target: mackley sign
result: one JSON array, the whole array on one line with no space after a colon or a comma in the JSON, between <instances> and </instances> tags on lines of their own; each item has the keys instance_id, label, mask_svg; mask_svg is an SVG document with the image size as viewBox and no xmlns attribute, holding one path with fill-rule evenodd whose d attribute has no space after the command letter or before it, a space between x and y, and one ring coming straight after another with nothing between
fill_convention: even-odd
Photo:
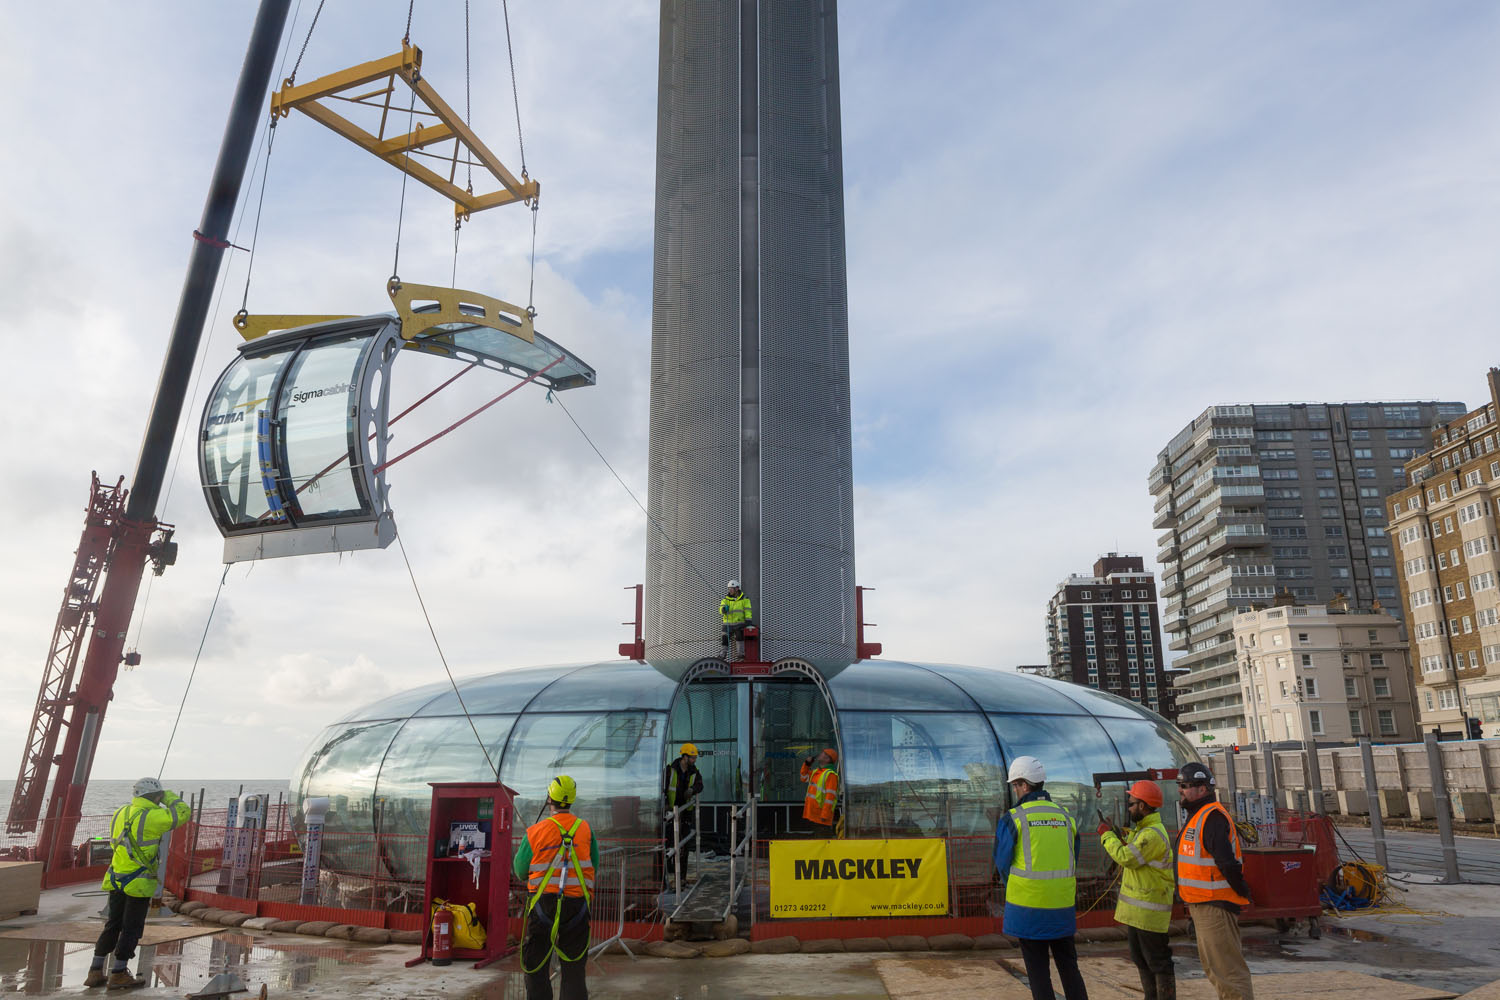
<instances>
[{"instance_id":1,"label":"mackley sign","mask_svg":"<svg viewBox=\"0 0 1500 1000\"><path fill-rule=\"evenodd\" d=\"M794 918L936 915L948 913L948 883L946 843L943 839L868 840L773 841L770 848L771 917Z\"/></svg>"}]
</instances>

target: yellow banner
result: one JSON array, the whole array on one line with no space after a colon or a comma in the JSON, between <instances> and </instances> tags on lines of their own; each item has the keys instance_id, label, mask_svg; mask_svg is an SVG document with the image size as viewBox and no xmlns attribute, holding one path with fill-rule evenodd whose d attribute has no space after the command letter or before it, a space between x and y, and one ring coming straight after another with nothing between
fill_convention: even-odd
<instances>
[{"instance_id":1,"label":"yellow banner","mask_svg":"<svg viewBox=\"0 0 1500 1000\"><path fill-rule=\"evenodd\" d=\"M774 918L861 917L882 916L939 916L948 913L949 888L945 840L939 839L867 840L774 840L770 846L770 915Z\"/></svg>"}]
</instances>

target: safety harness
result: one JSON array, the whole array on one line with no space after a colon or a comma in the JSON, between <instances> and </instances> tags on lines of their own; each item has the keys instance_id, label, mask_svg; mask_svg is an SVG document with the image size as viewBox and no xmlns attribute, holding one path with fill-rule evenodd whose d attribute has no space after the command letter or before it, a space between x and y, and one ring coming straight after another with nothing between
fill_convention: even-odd
<instances>
[{"instance_id":1,"label":"safety harness","mask_svg":"<svg viewBox=\"0 0 1500 1000\"><path fill-rule=\"evenodd\" d=\"M112 836L110 841L112 849L124 848L129 856L138 866L137 870L122 879L120 873L115 872L112 864L107 875L115 889L123 891L125 885L155 869L155 858L145 858L145 847L160 845L161 837L150 840L144 840L146 824L151 808L140 811L134 836L127 816L125 821L121 822L121 816L133 807L133 802L120 807L112 819L111 831L118 827L121 832Z\"/></svg>"},{"instance_id":2,"label":"safety harness","mask_svg":"<svg viewBox=\"0 0 1500 1000\"><path fill-rule=\"evenodd\" d=\"M559 872L558 899L550 929L549 948L535 967L527 969L523 959L521 963L524 974L531 974L546 967L554 951L563 962L577 962L584 958L588 949L587 942L582 952L572 957L566 955L557 945L561 927L562 901L566 887L568 868L570 860L582 891L586 906L569 922L569 930L578 922L587 919L591 893L587 882L583 877L574 845L574 834L583 822L581 817L576 817L571 829L564 829L563 824L553 815L549 819L561 832L562 842L552 858L535 893L531 897L526 907L525 922L529 929L531 913L546 891L560 858L564 861Z\"/></svg>"}]
</instances>

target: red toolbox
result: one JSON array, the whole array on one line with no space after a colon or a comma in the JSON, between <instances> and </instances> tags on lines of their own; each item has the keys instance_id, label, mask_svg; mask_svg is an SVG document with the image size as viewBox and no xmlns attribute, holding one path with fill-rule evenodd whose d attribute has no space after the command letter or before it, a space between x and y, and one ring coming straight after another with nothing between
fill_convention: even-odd
<instances>
[{"instance_id":1,"label":"red toolbox","mask_svg":"<svg viewBox=\"0 0 1500 1000\"><path fill-rule=\"evenodd\" d=\"M1308 847L1247 847L1243 848L1243 872L1252 894L1252 905L1242 911L1241 920L1261 920L1274 919L1281 930L1289 930L1298 920L1307 919L1310 938L1321 937L1318 919L1322 911L1316 851Z\"/></svg>"}]
</instances>

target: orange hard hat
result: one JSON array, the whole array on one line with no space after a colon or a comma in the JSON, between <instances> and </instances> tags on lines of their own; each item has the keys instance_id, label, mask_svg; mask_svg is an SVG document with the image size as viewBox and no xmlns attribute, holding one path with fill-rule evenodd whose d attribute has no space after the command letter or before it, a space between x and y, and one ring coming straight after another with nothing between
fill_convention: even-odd
<instances>
[{"instance_id":1,"label":"orange hard hat","mask_svg":"<svg viewBox=\"0 0 1500 1000\"><path fill-rule=\"evenodd\" d=\"M823 751L829 758L833 762L837 762L838 758L838 754L836 750L832 748L825 748Z\"/></svg>"},{"instance_id":2,"label":"orange hard hat","mask_svg":"<svg viewBox=\"0 0 1500 1000\"><path fill-rule=\"evenodd\" d=\"M1143 780L1138 780L1129 788L1129 795L1141 801L1154 808L1160 808L1163 803L1163 794L1159 785L1154 782Z\"/></svg>"}]
</instances>

